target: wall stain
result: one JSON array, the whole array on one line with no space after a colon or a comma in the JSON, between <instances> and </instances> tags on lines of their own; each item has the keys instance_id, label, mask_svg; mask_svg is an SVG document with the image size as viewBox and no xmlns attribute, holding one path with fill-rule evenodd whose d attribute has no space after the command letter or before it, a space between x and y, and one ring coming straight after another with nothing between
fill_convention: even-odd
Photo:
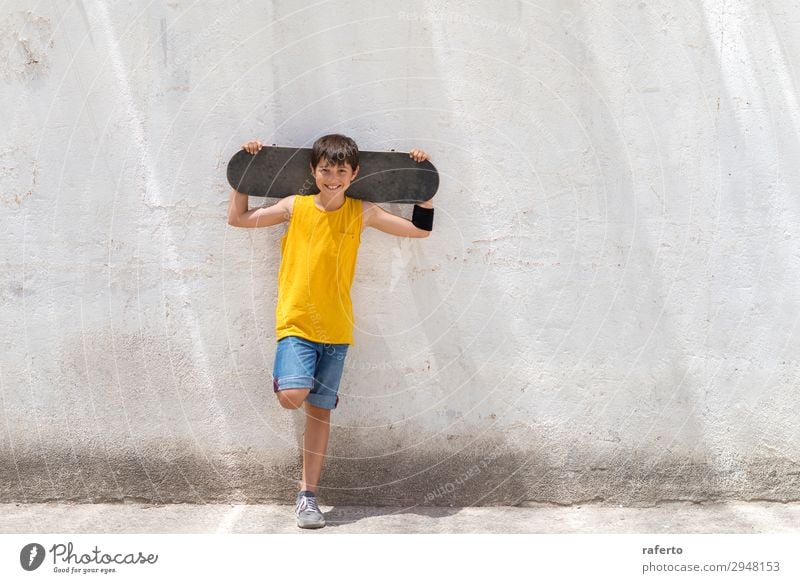
<instances>
[{"instance_id":1,"label":"wall stain","mask_svg":"<svg viewBox=\"0 0 800 583\"><path fill-rule=\"evenodd\" d=\"M21 81L26 82L42 78L49 69L49 52L54 46L52 27L49 19L26 12L19 11L7 16L0 24L0 52L4 57L0 62L0 77L7 81Z\"/></svg>"},{"instance_id":2,"label":"wall stain","mask_svg":"<svg viewBox=\"0 0 800 583\"><path fill-rule=\"evenodd\" d=\"M653 467L645 457L627 466L624 472L615 472L612 467L570 464L570 468L547 465L546 461L508 450L494 442L484 441L467 450L427 449L375 457L364 444L340 458L327 461L318 493L324 504L387 506L468 506L552 504L566 506L590 503L650 507L669 500L700 503L737 500L741 501L800 502L800 480L794 463L767 458L746 460L741 471L747 481L732 484L727 473L708 463L688 463L678 458L664 461ZM16 447L13 457L8 450L0 450L0 471L9 478L0 483L0 503L64 501L98 503L136 501L155 504L180 503L286 503L293 500L301 468L299 454L292 459L264 456L249 449L199 454L191 441L173 441L164 443L109 448L108 456L87 450L74 453L62 444L52 444L47 451L47 468L42 452ZM226 467L230 473L219 472Z\"/></svg>"}]
</instances>

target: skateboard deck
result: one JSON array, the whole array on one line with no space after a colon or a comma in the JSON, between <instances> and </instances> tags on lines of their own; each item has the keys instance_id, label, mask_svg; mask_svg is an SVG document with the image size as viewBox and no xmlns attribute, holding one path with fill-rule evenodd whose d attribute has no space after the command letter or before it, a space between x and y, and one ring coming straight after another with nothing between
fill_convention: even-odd
<instances>
[{"instance_id":1,"label":"skateboard deck","mask_svg":"<svg viewBox=\"0 0 800 583\"><path fill-rule=\"evenodd\" d=\"M294 194L315 194L319 192L310 169L311 148L265 146L253 156L244 150L239 150L231 159L227 168L227 180L234 189L247 195L280 198ZM424 201L432 198L438 189L439 177L436 168L429 161L415 162L408 153L393 152L359 151L359 174L346 191L346 196L378 203L400 202L409 203Z\"/></svg>"}]
</instances>

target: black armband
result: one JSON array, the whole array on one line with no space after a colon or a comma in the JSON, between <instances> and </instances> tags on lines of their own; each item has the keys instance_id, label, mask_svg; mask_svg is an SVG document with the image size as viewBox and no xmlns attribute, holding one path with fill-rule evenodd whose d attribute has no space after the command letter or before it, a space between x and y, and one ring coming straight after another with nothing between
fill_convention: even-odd
<instances>
[{"instance_id":1,"label":"black armband","mask_svg":"<svg viewBox=\"0 0 800 583\"><path fill-rule=\"evenodd\" d=\"M415 204L413 208L412 223L419 229L428 231L432 231L434 213L434 209L422 207Z\"/></svg>"}]
</instances>

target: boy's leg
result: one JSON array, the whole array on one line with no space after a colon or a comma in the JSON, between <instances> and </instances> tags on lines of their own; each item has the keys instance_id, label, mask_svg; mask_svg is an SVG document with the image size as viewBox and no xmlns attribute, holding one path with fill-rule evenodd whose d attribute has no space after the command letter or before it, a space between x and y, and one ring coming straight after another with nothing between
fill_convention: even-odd
<instances>
[{"instance_id":1,"label":"boy's leg","mask_svg":"<svg viewBox=\"0 0 800 583\"><path fill-rule=\"evenodd\" d=\"M300 484L300 490L308 490L316 492L323 466L330 432L330 422L331 410L315 407L306 401L305 405L306 413L306 419L303 446L303 465L302 480Z\"/></svg>"},{"instance_id":2,"label":"boy's leg","mask_svg":"<svg viewBox=\"0 0 800 583\"><path fill-rule=\"evenodd\" d=\"M302 480L300 484L301 490L309 490L315 492L321 475L329 438L331 410L338 405L338 390L344 367L344 362L348 348L348 344L323 344L320 359L316 370L314 387L306 397L305 403L306 413L306 427L304 435L303 468Z\"/></svg>"},{"instance_id":3,"label":"boy's leg","mask_svg":"<svg viewBox=\"0 0 800 583\"><path fill-rule=\"evenodd\" d=\"M314 373L317 357L317 350L314 343L299 337L289 336L278 341L273 372L273 389L281 406L288 409L295 409L300 407L314 385Z\"/></svg>"},{"instance_id":4,"label":"boy's leg","mask_svg":"<svg viewBox=\"0 0 800 583\"><path fill-rule=\"evenodd\" d=\"M276 392L280 405L287 409L297 409L302 405L311 389L298 388L293 389L286 389Z\"/></svg>"}]
</instances>

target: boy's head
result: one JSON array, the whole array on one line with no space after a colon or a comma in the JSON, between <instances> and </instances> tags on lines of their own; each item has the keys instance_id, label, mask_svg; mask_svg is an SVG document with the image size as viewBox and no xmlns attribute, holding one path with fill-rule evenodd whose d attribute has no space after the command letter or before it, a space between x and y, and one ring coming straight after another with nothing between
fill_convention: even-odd
<instances>
[{"instance_id":1,"label":"boy's head","mask_svg":"<svg viewBox=\"0 0 800 583\"><path fill-rule=\"evenodd\" d=\"M330 134L321 137L315 141L312 147L311 160L312 171L316 170L318 165L322 162L326 162L330 166L340 166L345 164L349 164L351 170L357 171L359 163L359 155L358 148L354 140L346 136L339 134Z\"/></svg>"}]
</instances>

